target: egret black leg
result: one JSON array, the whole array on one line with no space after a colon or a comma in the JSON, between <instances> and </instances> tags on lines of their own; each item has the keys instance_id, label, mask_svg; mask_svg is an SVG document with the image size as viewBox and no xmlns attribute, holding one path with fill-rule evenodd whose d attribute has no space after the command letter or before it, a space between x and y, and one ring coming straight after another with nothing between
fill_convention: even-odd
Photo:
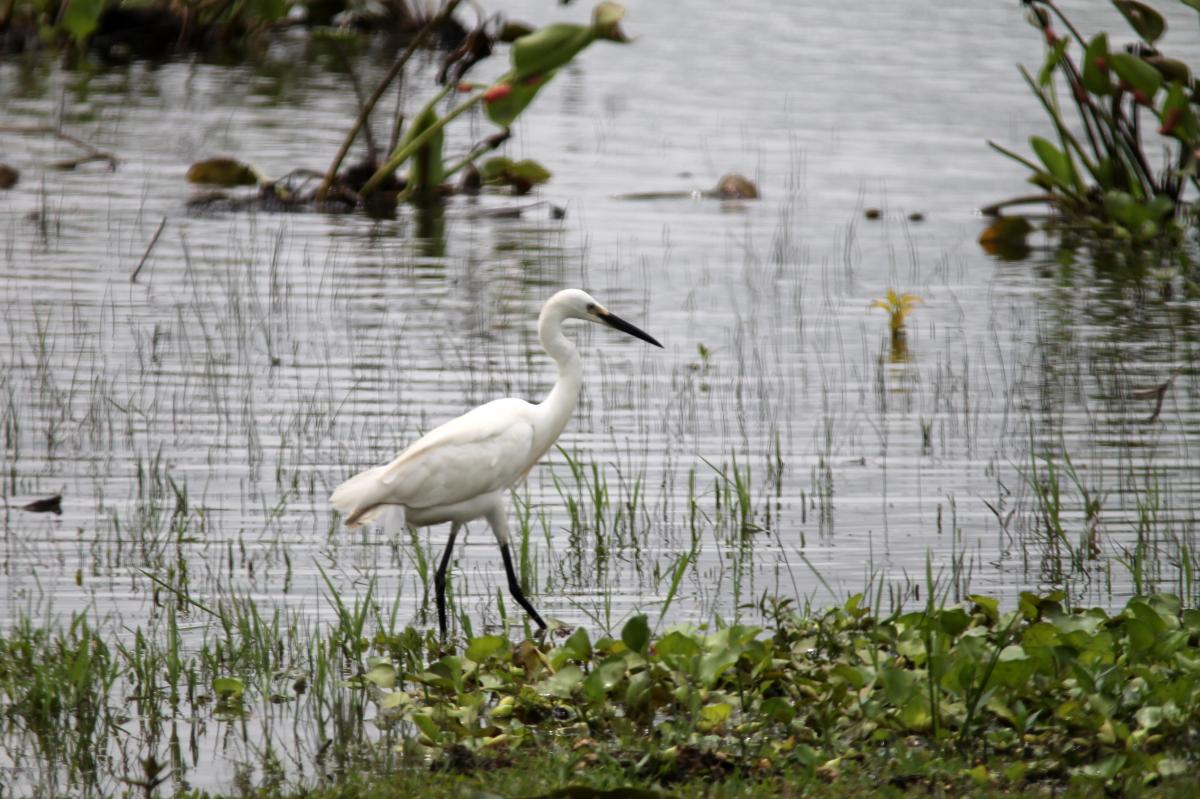
<instances>
[{"instance_id":1,"label":"egret black leg","mask_svg":"<svg viewBox=\"0 0 1200 799\"><path fill-rule=\"evenodd\" d=\"M510 593L541 629L546 629L546 624L524 595L514 569L508 543L500 543L500 549L507 576Z\"/></svg>"},{"instance_id":2,"label":"egret black leg","mask_svg":"<svg viewBox=\"0 0 1200 799\"><path fill-rule=\"evenodd\" d=\"M451 559L456 537L462 524L452 523L447 544L435 575L435 586L439 625L441 637L445 640L447 633L447 625L445 601L446 572Z\"/></svg>"}]
</instances>

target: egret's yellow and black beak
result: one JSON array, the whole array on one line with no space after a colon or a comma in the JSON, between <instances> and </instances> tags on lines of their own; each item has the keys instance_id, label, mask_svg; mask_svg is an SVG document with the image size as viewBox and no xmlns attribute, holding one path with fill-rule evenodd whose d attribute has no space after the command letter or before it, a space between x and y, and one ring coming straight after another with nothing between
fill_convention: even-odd
<instances>
[{"instance_id":1,"label":"egret's yellow and black beak","mask_svg":"<svg viewBox=\"0 0 1200 799\"><path fill-rule=\"evenodd\" d=\"M621 331L662 349L663 345L654 338L634 325L609 312L605 309L597 307L593 310L598 320L615 329Z\"/></svg>"}]
</instances>

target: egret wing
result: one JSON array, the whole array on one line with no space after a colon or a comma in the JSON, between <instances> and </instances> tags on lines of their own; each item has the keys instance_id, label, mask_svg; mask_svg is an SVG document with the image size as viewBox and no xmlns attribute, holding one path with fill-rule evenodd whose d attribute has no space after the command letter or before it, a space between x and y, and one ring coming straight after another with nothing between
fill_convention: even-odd
<instances>
[{"instance_id":1,"label":"egret wing","mask_svg":"<svg viewBox=\"0 0 1200 799\"><path fill-rule=\"evenodd\" d=\"M379 480L398 501L411 507L434 507L456 503L511 486L529 469L534 458L534 429L528 403L513 398L489 403L442 425L421 438L380 471Z\"/></svg>"}]
</instances>

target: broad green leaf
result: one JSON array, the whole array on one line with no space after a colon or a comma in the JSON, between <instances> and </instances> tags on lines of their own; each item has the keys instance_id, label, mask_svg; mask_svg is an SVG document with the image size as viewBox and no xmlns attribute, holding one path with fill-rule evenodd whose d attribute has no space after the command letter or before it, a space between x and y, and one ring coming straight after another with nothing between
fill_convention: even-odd
<instances>
[{"instance_id":1,"label":"broad green leaf","mask_svg":"<svg viewBox=\"0 0 1200 799\"><path fill-rule=\"evenodd\" d=\"M396 678L396 672L394 666L389 662L380 662L375 664L363 675L366 679L378 687L389 689L395 686Z\"/></svg>"},{"instance_id":2,"label":"broad green leaf","mask_svg":"<svg viewBox=\"0 0 1200 799\"><path fill-rule=\"evenodd\" d=\"M481 663L495 655L507 652L510 646L510 642L506 637L499 635L487 635L471 639L466 650L466 657L476 663Z\"/></svg>"},{"instance_id":3,"label":"broad green leaf","mask_svg":"<svg viewBox=\"0 0 1200 799\"><path fill-rule=\"evenodd\" d=\"M511 86L511 90L507 95L495 100L485 101L485 110L489 118L496 124L502 127L509 127L531 102L543 86L550 81L555 73L553 70L546 73L538 74L520 81L506 84Z\"/></svg>"},{"instance_id":4,"label":"broad green leaf","mask_svg":"<svg viewBox=\"0 0 1200 799\"><path fill-rule=\"evenodd\" d=\"M423 713L416 713L410 718L415 726L431 740L435 742L439 741L441 732L431 717Z\"/></svg>"},{"instance_id":5,"label":"broad green leaf","mask_svg":"<svg viewBox=\"0 0 1200 799\"><path fill-rule=\"evenodd\" d=\"M783 724L788 724L796 717L796 710L793 704L789 701L780 697L771 697L762 702L759 709L762 714L773 721Z\"/></svg>"},{"instance_id":6,"label":"broad green leaf","mask_svg":"<svg viewBox=\"0 0 1200 799\"><path fill-rule=\"evenodd\" d=\"M555 70L569 62L597 37L593 27L566 23L555 23L541 28L526 36L520 38L512 44L511 58L514 69L511 82L518 84L531 77L544 75Z\"/></svg>"},{"instance_id":7,"label":"broad green leaf","mask_svg":"<svg viewBox=\"0 0 1200 799\"><path fill-rule=\"evenodd\" d=\"M644 654L649 642L650 632L646 616L642 614L638 614L630 619L624 626L621 633L621 639L628 649L639 654Z\"/></svg>"},{"instance_id":8,"label":"broad green leaf","mask_svg":"<svg viewBox=\"0 0 1200 799\"><path fill-rule=\"evenodd\" d=\"M63 26L76 42L82 42L97 29L99 19L104 9L104 0L68 0L67 8L62 13L62 22Z\"/></svg>"},{"instance_id":9,"label":"broad green leaf","mask_svg":"<svg viewBox=\"0 0 1200 799\"><path fill-rule=\"evenodd\" d=\"M245 685L243 680L237 677L215 677L212 682L212 689L222 701L231 701L235 702L241 699L245 689Z\"/></svg>"},{"instance_id":10,"label":"broad green leaf","mask_svg":"<svg viewBox=\"0 0 1200 799\"><path fill-rule=\"evenodd\" d=\"M594 703L602 702L609 692L624 678L626 671L626 663L623 657L619 655L614 655L605 660L601 665L593 670L584 681L582 687L582 692L585 698Z\"/></svg>"},{"instance_id":11,"label":"broad green leaf","mask_svg":"<svg viewBox=\"0 0 1200 799\"><path fill-rule=\"evenodd\" d=\"M1074 176L1069 161L1064 153L1047 140L1038 136L1030 137L1030 145L1056 182L1069 189L1074 188Z\"/></svg>"},{"instance_id":12,"label":"broad green leaf","mask_svg":"<svg viewBox=\"0 0 1200 799\"><path fill-rule=\"evenodd\" d=\"M1113 69L1119 77L1134 89L1143 93L1148 101L1152 102L1155 94L1162 84L1163 80L1162 75L1155 68L1138 57L1127 53L1111 53L1110 62Z\"/></svg>"},{"instance_id":13,"label":"broad green leaf","mask_svg":"<svg viewBox=\"0 0 1200 799\"><path fill-rule=\"evenodd\" d=\"M703 657L700 663L698 678L703 686L708 687L714 686L723 673L737 662L739 655L737 651L725 651L711 652Z\"/></svg>"},{"instance_id":14,"label":"broad green leaf","mask_svg":"<svg viewBox=\"0 0 1200 799\"><path fill-rule=\"evenodd\" d=\"M640 672L631 678L625 696L625 703L627 708L635 710L640 709L642 705L648 701L651 695L653 684L651 677L645 672Z\"/></svg>"},{"instance_id":15,"label":"broad green leaf","mask_svg":"<svg viewBox=\"0 0 1200 799\"><path fill-rule=\"evenodd\" d=\"M1163 722L1164 718L1163 708L1159 706L1143 706L1136 711L1135 716L1140 728L1149 730L1158 726Z\"/></svg>"},{"instance_id":16,"label":"broad green leaf","mask_svg":"<svg viewBox=\"0 0 1200 799\"><path fill-rule=\"evenodd\" d=\"M583 627L579 627L566 639L558 650L568 659L583 662L589 661L592 655L592 648L587 631Z\"/></svg>"},{"instance_id":17,"label":"broad green leaf","mask_svg":"<svg viewBox=\"0 0 1200 799\"><path fill-rule=\"evenodd\" d=\"M1112 89L1111 79L1108 72L1109 56L1107 34L1099 33L1089 43L1086 49L1082 66L1082 82L1087 91L1096 95L1109 95Z\"/></svg>"},{"instance_id":18,"label":"broad green leaf","mask_svg":"<svg viewBox=\"0 0 1200 799\"><path fill-rule=\"evenodd\" d=\"M686 658L694 658L702 652L700 645L689 636L679 631L672 631L657 641L656 650L660 658L669 661L676 661Z\"/></svg>"},{"instance_id":19,"label":"broad green leaf","mask_svg":"<svg viewBox=\"0 0 1200 799\"><path fill-rule=\"evenodd\" d=\"M1152 44L1163 35L1166 29L1166 24L1162 16L1152 8L1136 0L1113 0L1113 4L1118 9L1141 38L1148 43Z\"/></svg>"},{"instance_id":20,"label":"broad green leaf","mask_svg":"<svg viewBox=\"0 0 1200 799\"><path fill-rule=\"evenodd\" d=\"M994 598L976 594L968 597L980 610L987 618L990 623L995 624L999 618L999 601Z\"/></svg>"},{"instance_id":21,"label":"broad green leaf","mask_svg":"<svg viewBox=\"0 0 1200 799\"><path fill-rule=\"evenodd\" d=\"M699 726L702 732L710 732L721 725L731 717L733 708L729 703L718 703L705 706L701 708L700 713Z\"/></svg>"},{"instance_id":22,"label":"broad green leaf","mask_svg":"<svg viewBox=\"0 0 1200 799\"><path fill-rule=\"evenodd\" d=\"M545 694L562 698L569 698L576 687L580 685L584 679L582 671L576 665L568 665L544 681L541 686Z\"/></svg>"}]
</instances>

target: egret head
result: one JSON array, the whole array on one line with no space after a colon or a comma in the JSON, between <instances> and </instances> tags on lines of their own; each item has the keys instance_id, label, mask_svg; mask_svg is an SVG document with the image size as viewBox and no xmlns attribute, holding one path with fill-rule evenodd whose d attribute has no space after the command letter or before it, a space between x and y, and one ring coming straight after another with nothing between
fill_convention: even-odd
<instances>
[{"instance_id":1,"label":"egret head","mask_svg":"<svg viewBox=\"0 0 1200 799\"><path fill-rule=\"evenodd\" d=\"M552 306L560 309L561 318L576 318L605 325L633 336L662 349L663 345L654 338L637 327L612 313L586 292L576 289L567 289L557 293L547 302L546 309L549 310Z\"/></svg>"}]
</instances>

